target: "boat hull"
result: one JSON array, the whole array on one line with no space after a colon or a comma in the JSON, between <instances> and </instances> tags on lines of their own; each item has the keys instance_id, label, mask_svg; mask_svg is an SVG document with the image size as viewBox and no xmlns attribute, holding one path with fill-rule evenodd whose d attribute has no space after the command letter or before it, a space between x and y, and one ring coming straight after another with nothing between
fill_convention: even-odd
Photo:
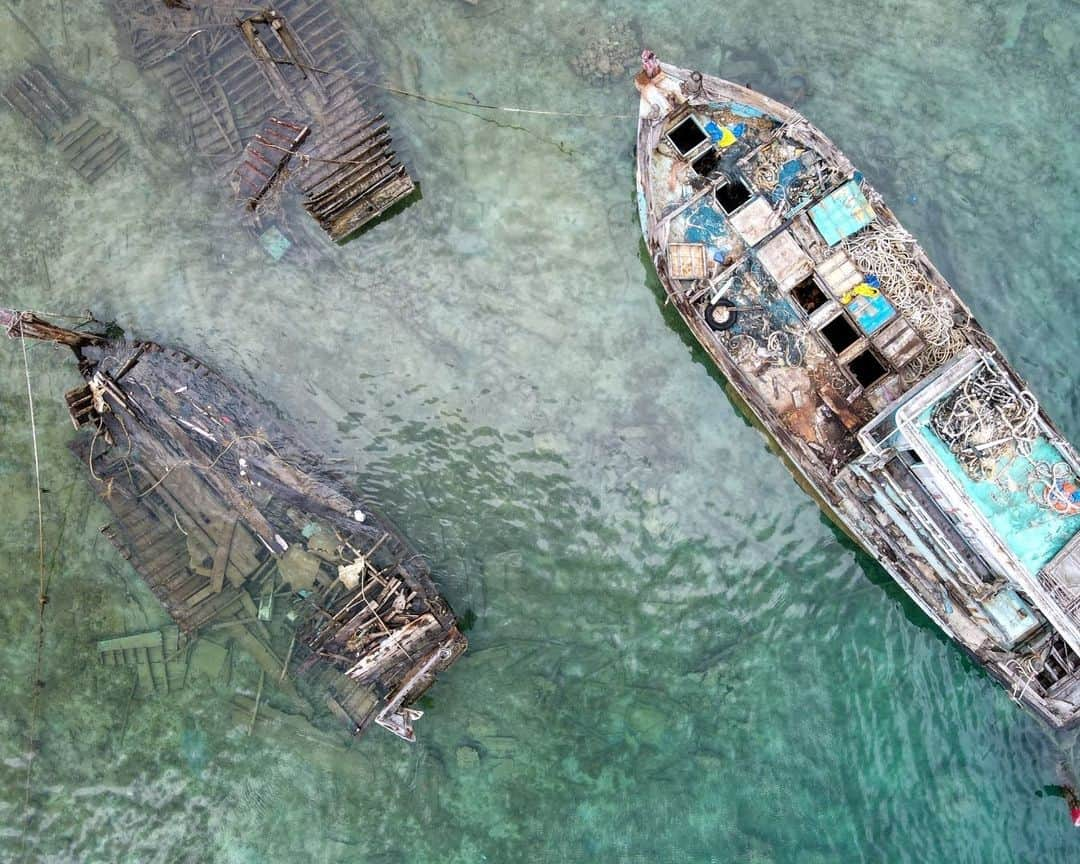
<instances>
[{"instance_id":1,"label":"boat hull","mask_svg":"<svg viewBox=\"0 0 1080 864\"><path fill-rule=\"evenodd\" d=\"M997 374L995 386L1031 408L1031 433L1018 450L1034 466L1030 445L1050 447L1067 474L1078 471L1075 451L1065 442L987 334L868 182L827 138L796 111L745 87L666 64L656 64L635 79L642 98L637 146L638 207L646 244L668 299L802 486L842 530L882 565L920 608L1017 699L1055 727L1080 723L1080 672L1074 602L1050 574L1074 572L1068 532L1073 526L1049 519L1039 559L994 533L1003 513L979 511L978 500L957 495L971 477L922 464L920 453L945 465L950 453L932 452L934 424L973 380ZM1010 450L1000 464L1012 467L1019 454Z\"/></svg>"}]
</instances>

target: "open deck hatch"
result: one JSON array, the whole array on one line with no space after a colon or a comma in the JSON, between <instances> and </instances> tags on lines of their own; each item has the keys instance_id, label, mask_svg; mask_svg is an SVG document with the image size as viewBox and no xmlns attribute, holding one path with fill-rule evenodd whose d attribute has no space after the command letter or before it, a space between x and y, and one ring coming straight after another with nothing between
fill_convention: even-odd
<instances>
[{"instance_id":1,"label":"open deck hatch","mask_svg":"<svg viewBox=\"0 0 1080 864\"><path fill-rule=\"evenodd\" d=\"M828 298L817 284L811 273L792 288L791 296L808 315L828 302Z\"/></svg>"},{"instance_id":2,"label":"open deck hatch","mask_svg":"<svg viewBox=\"0 0 1080 864\"><path fill-rule=\"evenodd\" d=\"M691 166L696 173L702 177L707 177L716 167L719 162L720 157L718 151L714 148L709 148L700 156L692 162Z\"/></svg>"},{"instance_id":3,"label":"open deck hatch","mask_svg":"<svg viewBox=\"0 0 1080 864\"><path fill-rule=\"evenodd\" d=\"M688 116L668 132L668 137L672 144L682 156L686 156L702 143L708 140L708 136L693 116Z\"/></svg>"},{"instance_id":4,"label":"open deck hatch","mask_svg":"<svg viewBox=\"0 0 1080 864\"><path fill-rule=\"evenodd\" d=\"M883 377L888 371L886 367L869 348L860 353L847 364L848 368L860 386L864 388L871 386Z\"/></svg>"},{"instance_id":5,"label":"open deck hatch","mask_svg":"<svg viewBox=\"0 0 1080 864\"><path fill-rule=\"evenodd\" d=\"M718 186L714 193L715 200L725 213L732 213L752 198L751 193L739 178L729 177L726 182Z\"/></svg>"},{"instance_id":6,"label":"open deck hatch","mask_svg":"<svg viewBox=\"0 0 1080 864\"><path fill-rule=\"evenodd\" d=\"M860 338L855 328L848 321L845 316L841 314L831 320L820 329L822 335L835 352L839 354L852 345Z\"/></svg>"}]
</instances>

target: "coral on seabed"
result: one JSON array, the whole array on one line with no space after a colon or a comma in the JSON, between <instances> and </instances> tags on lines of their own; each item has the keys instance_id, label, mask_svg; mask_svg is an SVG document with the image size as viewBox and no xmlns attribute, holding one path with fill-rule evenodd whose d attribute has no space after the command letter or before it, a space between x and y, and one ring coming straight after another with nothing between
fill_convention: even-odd
<instances>
[{"instance_id":1,"label":"coral on seabed","mask_svg":"<svg viewBox=\"0 0 1080 864\"><path fill-rule=\"evenodd\" d=\"M639 37L634 25L629 22L617 22L610 25L604 33L589 40L583 49L571 62L574 71L583 78L593 83L603 83L617 76L621 76L638 64L640 52Z\"/></svg>"}]
</instances>

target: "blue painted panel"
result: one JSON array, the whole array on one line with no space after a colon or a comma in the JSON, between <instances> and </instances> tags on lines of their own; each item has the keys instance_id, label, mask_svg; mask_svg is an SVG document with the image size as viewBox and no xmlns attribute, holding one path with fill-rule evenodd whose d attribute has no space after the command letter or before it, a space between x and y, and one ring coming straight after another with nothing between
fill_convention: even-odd
<instances>
[{"instance_id":1,"label":"blue painted panel","mask_svg":"<svg viewBox=\"0 0 1080 864\"><path fill-rule=\"evenodd\" d=\"M753 107L745 105L741 103L731 103L730 109L732 113L738 116L749 118L756 118L764 116L760 110Z\"/></svg>"},{"instance_id":2,"label":"blue painted panel","mask_svg":"<svg viewBox=\"0 0 1080 864\"><path fill-rule=\"evenodd\" d=\"M1019 641L1039 624L1039 620L1032 610L1012 588L1005 588L993 597L981 604L983 608L994 623L1003 633L1010 645Z\"/></svg>"},{"instance_id":3,"label":"blue painted panel","mask_svg":"<svg viewBox=\"0 0 1080 864\"><path fill-rule=\"evenodd\" d=\"M872 222L877 216L863 194L856 181L852 180L831 193L810 209L809 213L816 227L830 246L834 245Z\"/></svg>"},{"instance_id":4,"label":"blue painted panel","mask_svg":"<svg viewBox=\"0 0 1080 864\"><path fill-rule=\"evenodd\" d=\"M846 306L855 318L863 332L869 335L874 333L895 316L895 310L886 298L880 292L874 297L859 295L855 296Z\"/></svg>"},{"instance_id":5,"label":"blue painted panel","mask_svg":"<svg viewBox=\"0 0 1080 864\"><path fill-rule=\"evenodd\" d=\"M1036 462L1058 463L1063 461L1063 455L1043 436L1036 439L1029 457L1017 457L1010 461L1002 459L997 469L998 483L972 479L929 425L933 405L920 415L920 431L945 469L955 478L972 504L984 517L999 537L1033 576L1080 530L1080 514L1065 515L1035 502L1029 494L1029 489L1036 481L1032 473Z\"/></svg>"}]
</instances>

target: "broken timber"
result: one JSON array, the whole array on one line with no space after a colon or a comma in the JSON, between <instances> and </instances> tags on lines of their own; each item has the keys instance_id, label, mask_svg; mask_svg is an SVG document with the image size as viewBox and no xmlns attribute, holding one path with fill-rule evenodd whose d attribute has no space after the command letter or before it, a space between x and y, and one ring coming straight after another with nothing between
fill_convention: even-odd
<instances>
[{"instance_id":1,"label":"broken timber","mask_svg":"<svg viewBox=\"0 0 1080 864\"><path fill-rule=\"evenodd\" d=\"M127 153L127 146L118 135L81 110L61 90L44 68L33 64L3 92L4 100L16 111L29 120L46 141L56 146L65 161L88 183L93 183Z\"/></svg>"},{"instance_id":2,"label":"broken timber","mask_svg":"<svg viewBox=\"0 0 1080 864\"><path fill-rule=\"evenodd\" d=\"M238 193L255 217L272 215L278 205L272 188L287 185L292 171L306 210L335 241L344 239L413 193L415 184L391 146L389 127L382 114L372 109L365 81L371 73L348 41L343 23L327 0L284 0L258 11L239 3L188 2L189 8L171 7L157 0L113 0L113 17L137 64L154 75L170 95L190 133L195 150L220 166L232 166ZM284 127L297 133L284 141L276 137Z\"/></svg>"},{"instance_id":3,"label":"broken timber","mask_svg":"<svg viewBox=\"0 0 1080 864\"><path fill-rule=\"evenodd\" d=\"M248 210L255 210L261 201L283 178L283 174L291 158L310 133L310 127L298 125L271 117L262 132L256 135L246 148L246 157L238 170L241 195L246 198Z\"/></svg>"},{"instance_id":4,"label":"broken timber","mask_svg":"<svg viewBox=\"0 0 1080 864\"><path fill-rule=\"evenodd\" d=\"M182 655L187 646L187 638L175 625L162 629L99 641L97 647L101 664L107 667L125 666L134 667L136 672L135 685L136 695L147 695L153 693L169 693L183 686L187 671L185 659Z\"/></svg>"},{"instance_id":5,"label":"broken timber","mask_svg":"<svg viewBox=\"0 0 1080 864\"><path fill-rule=\"evenodd\" d=\"M265 677L304 707L301 690L317 689L325 706L356 734L373 721L411 742L418 712L410 706L467 647L450 607L438 593L424 560L389 522L355 499L339 479L320 469L318 458L299 445L272 413L190 355L149 342L132 342L56 327L30 313L0 310L0 323L11 336L53 341L73 348L85 383L66 394L73 424L85 433L72 444L115 519L103 532L137 570L186 636L208 628L225 628L259 664ZM107 653L149 647L139 640L101 649ZM270 629L275 610L287 606L280 628Z\"/></svg>"}]
</instances>

